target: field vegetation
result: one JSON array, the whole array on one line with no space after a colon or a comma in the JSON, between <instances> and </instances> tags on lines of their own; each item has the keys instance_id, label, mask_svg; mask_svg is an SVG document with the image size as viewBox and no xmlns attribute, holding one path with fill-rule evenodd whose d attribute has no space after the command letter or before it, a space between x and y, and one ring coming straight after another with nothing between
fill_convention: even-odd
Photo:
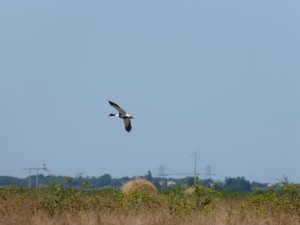
<instances>
[{"instance_id":1,"label":"field vegetation","mask_svg":"<svg viewBox=\"0 0 300 225\"><path fill-rule=\"evenodd\" d=\"M232 192L216 190L215 186L206 187L197 183L187 192L179 186L171 190L162 190L154 195L145 191L133 191L125 193L120 189L111 187L94 190L83 188L65 187L59 184L54 183L46 187L41 187L37 189L11 186L0 188L0 225L24 224L37 225L94 225L98 224L109 225L185 225L189 224L217 225L226 224L235 225L252 224L285 225L289 224L293 225L300 224L300 186L283 180L281 187L261 191L243 192Z\"/></svg>"}]
</instances>

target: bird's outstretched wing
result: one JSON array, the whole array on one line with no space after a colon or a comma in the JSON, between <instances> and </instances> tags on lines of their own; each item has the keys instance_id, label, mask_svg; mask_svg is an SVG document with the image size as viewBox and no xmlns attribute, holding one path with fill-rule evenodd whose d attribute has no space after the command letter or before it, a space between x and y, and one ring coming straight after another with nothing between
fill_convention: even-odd
<instances>
[{"instance_id":1,"label":"bird's outstretched wing","mask_svg":"<svg viewBox=\"0 0 300 225\"><path fill-rule=\"evenodd\" d=\"M116 109L120 114L126 114L126 112L115 103L110 101L109 100L110 105Z\"/></svg>"},{"instance_id":2,"label":"bird's outstretched wing","mask_svg":"<svg viewBox=\"0 0 300 225\"><path fill-rule=\"evenodd\" d=\"M123 119L125 126L125 130L128 132L130 132L132 128L130 119L128 118L124 118L126 119Z\"/></svg>"}]
</instances>

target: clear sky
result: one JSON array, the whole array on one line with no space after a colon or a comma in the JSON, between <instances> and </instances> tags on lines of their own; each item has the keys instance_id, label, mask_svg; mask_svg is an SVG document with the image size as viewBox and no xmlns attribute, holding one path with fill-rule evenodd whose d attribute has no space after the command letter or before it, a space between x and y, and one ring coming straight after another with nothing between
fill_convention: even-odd
<instances>
[{"instance_id":1,"label":"clear sky","mask_svg":"<svg viewBox=\"0 0 300 225\"><path fill-rule=\"evenodd\" d=\"M145 175L149 169L156 176L159 165L165 165L165 173L193 173L194 163L192 152L198 151L197 167L199 173L205 173L206 166L211 166L215 179L242 176L251 181L272 182L282 179L285 174L292 181L300 183L300 1L257 0L247 1L234 0L160 1L123 0L87 1L62 0L42 1L33 0L23 1L0 1L0 174L24 177L29 175L21 169L29 167L41 167L45 163L50 170L57 175L75 176L78 172L84 172L83 176L100 176L107 172L114 177ZM107 100L114 101L134 117L132 132L126 133L121 119L108 117L108 113L116 113Z\"/></svg>"}]
</instances>

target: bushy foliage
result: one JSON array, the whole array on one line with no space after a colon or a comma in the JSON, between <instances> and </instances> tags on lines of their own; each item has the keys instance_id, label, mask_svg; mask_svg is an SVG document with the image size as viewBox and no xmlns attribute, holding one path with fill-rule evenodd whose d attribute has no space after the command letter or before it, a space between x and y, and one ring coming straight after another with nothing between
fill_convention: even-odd
<instances>
[{"instance_id":1,"label":"bushy foliage","mask_svg":"<svg viewBox=\"0 0 300 225\"><path fill-rule=\"evenodd\" d=\"M247 192L251 191L251 185L249 181L248 181L243 177L239 177L235 178L227 178L225 179L224 190L234 191L243 192Z\"/></svg>"},{"instance_id":2,"label":"bushy foliage","mask_svg":"<svg viewBox=\"0 0 300 225\"><path fill-rule=\"evenodd\" d=\"M156 196L141 192L132 192L126 195L119 189L111 187L95 190L80 188L78 189L73 187L67 188L59 184L55 183L47 187L43 187L36 189L13 187L0 188L0 218L8 218L12 215L23 215L20 217L27 219L39 213L43 213L51 217L55 217L59 215L85 213L90 213L102 215L124 215L132 216L153 214L154 215L162 214L166 217L181 218L180 220L190 220L203 217L216 218L221 217L229 224L233 224L229 221L247 221L247 218L260 218L274 224L282 218L295 218L295 222L300 220L300 186L289 182L284 182L280 189L276 188L265 191L261 191L239 194L220 191L216 191L214 187L206 187L195 182L192 193L188 194L179 186L176 189L160 191ZM18 221L19 224L26 224L26 219L22 222Z\"/></svg>"}]
</instances>

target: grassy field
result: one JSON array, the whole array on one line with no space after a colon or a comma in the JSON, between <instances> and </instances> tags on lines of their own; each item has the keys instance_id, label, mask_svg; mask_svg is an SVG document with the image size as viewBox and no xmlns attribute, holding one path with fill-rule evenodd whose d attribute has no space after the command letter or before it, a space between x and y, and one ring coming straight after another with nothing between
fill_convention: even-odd
<instances>
[{"instance_id":1,"label":"grassy field","mask_svg":"<svg viewBox=\"0 0 300 225\"><path fill-rule=\"evenodd\" d=\"M182 190L178 189L170 191L160 192L154 196L144 193L134 192L129 194L125 194L120 190L114 188L110 188L97 190L89 190L69 188L64 188L56 184L51 186L37 189L29 189L14 187L0 188L0 225L22 224L39 225L94 225L98 224L109 225L189 225L219 225L228 224L232 225L255 224L259 225L266 224L270 225L277 224L285 225L289 224L293 225L300 224L300 190L299 186L295 184L285 183L283 187L279 190L260 191L242 194L221 192L215 190L211 188L197 187L193 193L188 195Z\"/></svg>"}]
</instances>

